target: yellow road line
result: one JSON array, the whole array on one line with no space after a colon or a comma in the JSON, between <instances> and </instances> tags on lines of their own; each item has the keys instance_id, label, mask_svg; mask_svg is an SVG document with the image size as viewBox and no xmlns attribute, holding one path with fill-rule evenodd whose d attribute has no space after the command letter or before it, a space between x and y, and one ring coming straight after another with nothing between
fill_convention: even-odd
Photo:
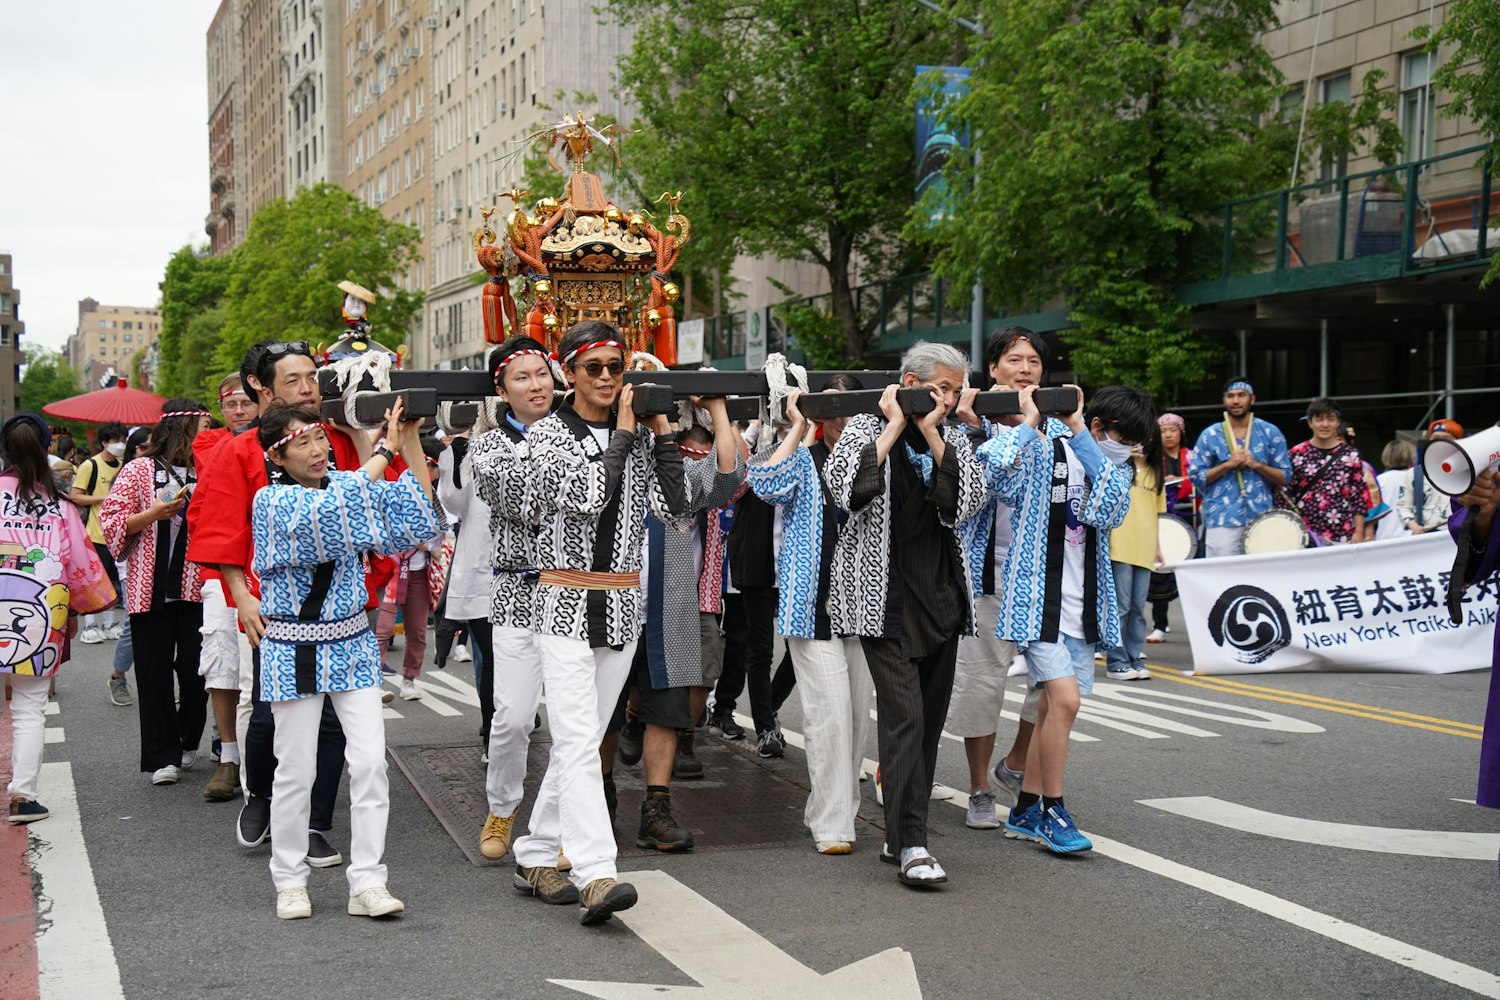
<instances>
[{"instance_id":1,"label":"yellow road line","mask_svg":"<svg viewBox=\"0 0 1500 1000\"><path fill-rule=\"evenodd\" d=\"M1214 684L1247 692L1256 692L1297 698L1308 702L1376 712L1390 716L1425 722L1482 733L1483 726L1364 704L1339 700L1313 694L1261 686L1214 675L1195 675L1193 679L1201 682ZM1168 667L1158 667L1151 665L1152 670L1159 669L1180 679L1186 678L1182 671Z\"/></svg>"},{"instance_id":2,"label":"yellow road line","mask_svg":"<svg viewBox=\"0 0 1500 1000\"><path fill-rule=\"evenodd\" d=\"M1233 694L1251 698L1347 715L1445 734L1475 739L1481 739L1481 732L1471 732L1464 729L1448 728L1396 717L1374 706L1362 706L1372 710L1366 711L1301 699L1297 696L1286 697L1284 691L1273 694L1256 692L1277 690L1244 685L1251 690L1242 690L1196 678L1189 678L1170 668L1160 668L1147 664L1154 671L1161 669L1160 678L1202 688L1224 694ZM1466 726L1467 724L1436 720L1452 726Z\"/></svg>"}]
</instances>

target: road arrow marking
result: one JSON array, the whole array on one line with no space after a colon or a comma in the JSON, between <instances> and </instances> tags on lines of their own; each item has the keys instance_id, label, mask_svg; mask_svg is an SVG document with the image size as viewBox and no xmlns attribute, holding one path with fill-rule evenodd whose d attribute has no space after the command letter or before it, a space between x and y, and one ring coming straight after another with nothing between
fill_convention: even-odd
<instances>
[{"instance_id":1,"label":"road arrow marking","mask_svg":"<svg viewBox=\"0 0 1500 1000\"><path fill-rule=\"evenodd\" d=\"M1323 821L1268 812L1208 796L1139 800L1140 804L1178 815L1227 828L1295 842L1390 854L1493 862L1500 850L1500 835L1452 831L1436 831L1366 826Z\"/></svg>"},{"instance_id":2,"label":"road arrow marking","mask_svg":"<svg viewBox=\"0 0 1500 1000\"><path fill-rule=\"evenodd\" d=\"M790 996L800 1000L920 1000L922 993L909 952L894 947L825 975L819 975L664 871L628 872L628 879L640 891L637 906L616 916L618 920L700 986L681 986L551 979L551 983L604 1000L784 1000Z\"/></svg>"}]
</instances>

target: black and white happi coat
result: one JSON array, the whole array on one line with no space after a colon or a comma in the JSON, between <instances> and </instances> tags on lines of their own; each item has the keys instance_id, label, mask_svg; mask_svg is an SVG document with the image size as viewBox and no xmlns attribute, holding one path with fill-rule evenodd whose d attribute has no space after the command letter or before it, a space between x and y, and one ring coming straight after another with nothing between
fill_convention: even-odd
<instances>
[{"instance_id":1,"label":"black and white happi coat","mask_svg":"<svg viewBox=\"0 0 1500 1000\"><path fill-rule=\"evenodd\" d=\"M465 462L470 468L478 498L490 507L488 528L492 542L489 562L494 572L489 620L496 626L531 630L534 612L537 520L528 503L530 471L527 461L527 437L502 416L502 425L471 440Z\"/></svg>"},{"instance_id":2,"label":"black and white happi coat","mask_svg":"<svg viewBox=\"0 0 1500 1000\"><path fill-rule=\"evenodd\" d=\"M662 575L660 586L648 576L645 582L647 604L660 597L660 609L648 608L647 654L652 687L658 689L703 685L701 642L686 639L700 635L700 599L698 579L698 550L702 543L706 512L730 504L745 476L744 464L737 455L735 472L719 473L716 454L706 457L682 462L689 500L687 516L660 525L648 525L648 531L661 530L663 536ZM694 527L699 528L695 541Z\"/></svg>"},{"instance_id":3,"label":"black and white happi coat","mask_svg":"<svg viewBox=\"0 0 1500 1000\"><path fill-rule=\"evenodd\" d=\"M823 476L835 503L850 515L840 529L830 575L827 607L832 633L841 636L885 637L892 590L892 536L891 462L897 460L896 452L907 447L904 438L897 441L883 466L875 463L876 441L887 425L886 419L873 413L851 417L826 463ZM970 574L956 527L980 512L986 499L986 483L963 428L944 423L941 432L958 470L957 514L952 524L942 521L950 529L956 564ZM862 508L851 509L860 474L883 476L884 489ZM973 581L969 579L962 635L975 635L972 599Z\"/></svg>"},{"instance_id":4,"label":"black and white happi coat","mask_svg":"<svg viewBox=\"0 0 1500 1000\"><path fill-rule=\"evenodd\" d=\"M535 554L537 568L616 573L640 572L646 510L669 524L689 509L681 458L674 438L659 439L647 429L634 432L611 429L608 447L601 448L591 429L566 400L559 409L530 427L526 441L530 509L538 525ZM587 641L592 648L622 646L639 638L642 596L640 588L597 590L538 585L534 596L532 629L538 633Z\"/></svg>"}]
</instances>

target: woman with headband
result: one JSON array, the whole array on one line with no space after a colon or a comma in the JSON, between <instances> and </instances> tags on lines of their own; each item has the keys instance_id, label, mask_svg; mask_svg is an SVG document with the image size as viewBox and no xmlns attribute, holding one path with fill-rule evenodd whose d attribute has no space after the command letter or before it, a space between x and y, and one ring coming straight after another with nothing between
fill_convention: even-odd
<instances>
[{"instance_id":1,"label":"woman with headband","mask_svg":"<svg viewBox=\"0 0 1500 1000\"><path fill-rule=\"evenodd\" d=\"M519 875L534 888L527 871L554 866L563 848L572 863L570 879L579 890L583 925L599 924L637 901L634 887L616 880L616 846L604 799L599 741L629 674L641 621L641 564L645 508L664 521L674 520L688 509L681 458L666 416L636 417L631 386L622 385L626 348L614 326L596 320L573 325L558 344L558 356L573 393L554 413L538 421L527 433L530 503L539 524L534 567L539 570L532 626L540 652L553 742L550 760L530 818L530 834L514 843Z\"/></svg>"},{"instance_id":2,"label":"woman with headband","mask_svg":"<svg viewBox=\"0 0 1500 1000\"><path fill-rule=\"evenodd\" d=\"M195 436L212 425L212 416L204 405L188 398L167 400L144 455L123 466L100 510L100 524L112 555L127 566L123 582L125 606L130 618L137 677L137 699L141 736L140 766L157 786L176 784L181 770L194 766L206 721L207 692L198 670L202 641L201 567L186 559L188 532L185 512L197 481L193 450Z\"/></svg>"},{"instance_id":3,"label":"woman with headband","mask_svg":"<svg viewBox=\"0 0 1500 1000\"><path fill-rule=\"evenodd\" d=\"M473 479L473 518L465 517L465 535L480 529L476 517L488 508L487 532L493 543L483 556L492 575L488 620L491 636L484 669L489 676L488 692L493 708L488 737L486 787L488 814L478 842L481 855L496 861L510 850L513 826L522 799L528 747L542 693L542 666L532 622L533 610L536 524L527 505L530 472L526 462L528 430L551 411L554 383L546 348L531 337L517 336L492 349L488 360L497 394L506 406L495 427L474 438L465 460ZM576 902L578 892L552 865L518 876L517 886L552 903Z\"/></svg>"},{"instance_id":4,"label":"woman with headband","mask_svg":"<svg viewBox=\"0 0 1500 1000\"><path fill-rule=\"evenodd\" d=\"M389 807L379 650L366 611L364 553L393 554L442 536L447 526L435 499L415 423L403 421L400 401L386 414L386 433L358 472L330 470L327 430L311 407L274 404L266 410L257 433L266 459L282 472L283 479L260 490L252 500L253 568L261 580L261 695L275 717L274 749L277 761L271 803L272 875L277 891L277 916L285 920L309 917L313 909L306 890L312 788L317 767L319 732L326 702L333 706L346 737L345 758L349 769L351 838L347 913L378 918L402 912L405 905L387 891L383 855ZM409 469L392 482L383 477L398 451Z\"/></svg>"},{"instance_id":5,"label":"woman with headband","mask_svg":"<svg viewBox=\"0 0 1500 1000\"><path fill-rule=\"evenodd\" d=\"M44 724L49 688L67 651L67 639L77 633L79 615L115 603L115 594L77 510L55 486L46 461L51 431L38 415L24 412L9 418L0 429L0 551L5 554L0 566L0 674L8 682L12 731L11 778L7 791L9 824L24 824L46 819L50 813L37 799L44 744Z\"/></svg>"}]
</instances>

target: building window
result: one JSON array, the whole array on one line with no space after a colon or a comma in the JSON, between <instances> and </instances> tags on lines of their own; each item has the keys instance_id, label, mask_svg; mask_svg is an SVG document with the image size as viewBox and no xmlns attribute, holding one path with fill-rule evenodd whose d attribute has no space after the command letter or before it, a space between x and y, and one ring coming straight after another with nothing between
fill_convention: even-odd
<instances>
[{"instance_id":1,"label":"building window","mask_svg":"<svg viewBox=\"0 0 1500 1000\"><path fill-rule=\"evenodd\" d=\"M1431 157L1434 149L1435 91L1431 84L1432 75L1436 68L1434 54L1424 51L1403 54L1401 66L1401 98L1400 102L1401 128L1405 141L1405 156L1407 163Z\"/></svg>"},{"instance_id":2,"label":"building window","mask_svg":"<svg viewBox=\"0 0 1500 1000\"><path fill-rule=\"evenodd\" d=\"M1285 122L1294 121L1300 117L1304 102L1304 86L1300 84L1283 93L1278 100L1277 113L1279 121Z\"/></svg>"},{"instance_id":3,"label":"building window","mask_svg":"<svg viewBox=\"0 0 1500 1000\"><path fill-rule=\"evenodd\" d=\"M1320 103L1325 106L1341 102L1347 104L1351 99L1351 75L1347 72L1324 78L1320 83ZM1321 156L1318 176L1320 180L1331 180L1346 176L1348 171L1348 157L1347 150L1336 155L1329 151L1324 151Z\"/></svg>"}]
</instances>

